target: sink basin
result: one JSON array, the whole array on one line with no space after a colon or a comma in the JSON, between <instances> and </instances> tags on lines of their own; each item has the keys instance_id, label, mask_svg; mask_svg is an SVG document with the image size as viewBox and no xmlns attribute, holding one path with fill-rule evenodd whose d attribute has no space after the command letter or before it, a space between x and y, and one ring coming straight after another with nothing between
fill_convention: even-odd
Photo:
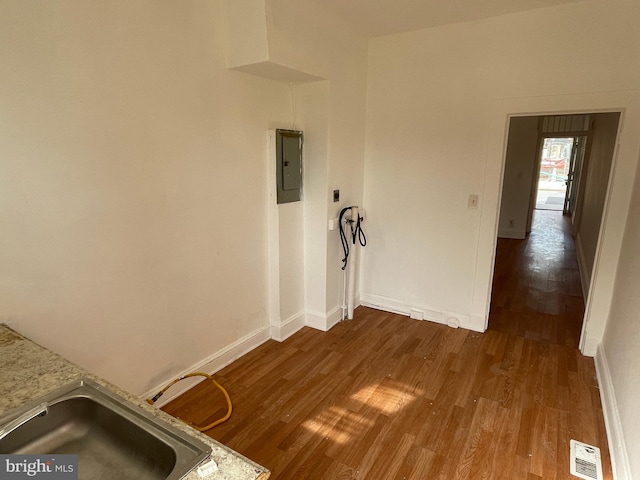
<instances>
[{"instance_id":1,"label":"sink basin","mask_svg":"<svg viewBox=\"0 0 640 480\"><path fill-rule=\"evenodd\" d=\"M121 480L174 480L182 478L209 456L211 451L209 446L156 417L89 379L82 379L59 389L3 416L0 420L0 454L78 454L79 479L86 480L116 479Z\"/></svg>"}]
</instances>

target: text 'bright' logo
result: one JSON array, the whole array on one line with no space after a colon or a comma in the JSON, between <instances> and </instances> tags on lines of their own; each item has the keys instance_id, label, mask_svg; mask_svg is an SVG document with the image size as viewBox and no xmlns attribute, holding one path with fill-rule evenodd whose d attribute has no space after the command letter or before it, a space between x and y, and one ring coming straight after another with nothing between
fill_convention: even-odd
<instances>
[{"instance_id":1,"label":"text 'bright' logo","mask_svg":"<svg viewBox=\"0 0 640 480\"><path fill-rule=\"evenodd\" d=\"M77 470L78 460L78 455L0 455L0 479L18 479L45 478L48 480L77 480L78 476Z\"/></svg>"},{"instance_id":2,"label":"text 'bright' logo","mask_svg":"<svg viewBox=\"0 0 640 480\"><path fill-rule=\"evenodd\" d=\"M28 462L25 458L21 463L13 462L6 458L6 467L5 471L8 473L25 473L29 476L34 476L39 473L53 473L53 465L51 461L42 462L39 458L32 462Z\"/></svg>"}]
</instances>

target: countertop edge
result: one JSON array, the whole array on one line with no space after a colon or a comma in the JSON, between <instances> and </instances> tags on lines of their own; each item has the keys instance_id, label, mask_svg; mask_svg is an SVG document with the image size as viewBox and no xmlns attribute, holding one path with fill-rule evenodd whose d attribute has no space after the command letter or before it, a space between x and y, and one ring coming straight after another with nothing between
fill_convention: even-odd
<instances>
[{"instance_id":1,"label":"countertop edge","mask_svg":"<svg viewBox=\"0 0 640 480\"><path fill-rule=\"evenodd\" d=\"M207 476L205 480L267 480L271 474L267 469L157 408L150 405L138 397L125 391L104 379L87 371L54 352L38 344L5 324L0 324L0 378L0 416L56 389L84 377L91 379L136 406L209 445L212 449L211 457L218 463L219 470L211 475ZM202 478L193 470L183 480L199 480Z\"/></svg>"}]
</instances>

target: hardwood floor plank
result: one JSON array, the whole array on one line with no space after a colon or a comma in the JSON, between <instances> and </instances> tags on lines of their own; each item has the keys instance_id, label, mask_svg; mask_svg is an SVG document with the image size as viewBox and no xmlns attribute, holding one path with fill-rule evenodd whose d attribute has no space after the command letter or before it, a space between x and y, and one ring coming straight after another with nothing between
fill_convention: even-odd
<instances>
[{"instance_id":1,"label":"hardwood floor plank","mask_svg":"<svg viewBox=\"0 0 640 480\"><path fill-rule=\"evenodd\" d=\"M522 479L569 480L569 441L573 438L601 448L605 480L613 479L601 405L593 360L582 356L576 348L584 309L575 259L575 250L570 246L559 253L537 253L536 247L552 241L552 235L527 241L499 241L489 324L490 330L482 334L361 307L357 309L354 320L341 322L326 333L306 327L281 343L271 340L219 371L215 378L229 390L235 408L231 419L206 433L271 470L273 479L378 480ZM204 424L225 414L224 398L210 382L203 382L164 407L168 413ZM559 245L571 239L565 235Z\"/></svg>"},{"instance_id":2,"label":"hardwood floor plank","mask_svg":"<svg viewBox=\"0 0 640 480\"><path fill-rule=\"evenodd\" d=\"M393 478L393 480L403 480L412 479L419 480L429 478L427 475L430 469L436 454L433 452L414 444L412 448L404 459L404 461Z\"/></svg>"},{"instance_id":3,"label":"hardwood floor plank","mask_svg":"<svg viewBox=\"0 0 640 480\"><path fill-rule=\"evenodd\" d=\"M355 470L352 468L335 461L333 461L322 477L321 476L322 480L352 480L356 478ZM317 476L313 476L309 478L318 478Z\"/></svg>"},{"instance_id":4,"label":"hardwood floor plank","mask_svg":"<svg viewBox=\"0 0 640 480\"><path fill-rule=\"evenodd\" d=\"M389 430L384 440L384 445L377 455L373 462L369 471L374 473L368 473L364 469L361 470L362 478L369 478L372 476L383 479L392 479L400 468L411 448L414 441L414 437L405 433L400 434L403 430L396 428Z\"/></svg>"},{"instance_id":5,"label":"hardwood floor plank","mask_svg":"<svg viewBox=\"0 0 640 480\"><path fill-rule=\"evenodd\" d=\"M359 417L361 426L358 430L358 435L353 437L346 443L335 443L328 451L329 455L337 461L345 465L356 469L362 464L369 447L374 444L389 427L389 418L384 415L372 412L368 415Z\"/></svg>"}]
</instances>

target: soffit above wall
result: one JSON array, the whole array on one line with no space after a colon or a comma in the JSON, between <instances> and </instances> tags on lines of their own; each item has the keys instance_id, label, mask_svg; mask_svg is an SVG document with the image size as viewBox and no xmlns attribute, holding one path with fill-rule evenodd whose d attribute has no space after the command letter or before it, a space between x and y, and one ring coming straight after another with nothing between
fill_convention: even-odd
<instances>
[{"instance_id":1,"label":"soffit above wall","mask_svg":"<svg viewBox=\"0 0 640 480\"><path fill-rule=\"evenodd\" d=\"M372 37L416 30L448 24L481 19L545 7L578 2L583 0L457 0L453 1L437 0L308 0L322 5L346 20L367 37ZM273 2L298 2L301 0L267 0Z\"/></svg>"},{"instance_id":2,"label":"soffit above wall","mask_svg":"<svg viewBox=\"0 0 640 480\"><path fill-rule=\"evenodd\" d=\"M234 67L230 67L235 70L270 79L285 82L300 83L313 82L325 79L324 78L304 72L298 69L293 68L271 61L263 61Z\"/></svg>"},{"instance_id":3,"label":"soffit above wall","mask_svg":"<svg viewBox=\"0 0 640 480\"><path fill-rule=\"evenodd\" d=\"M298 83L311 82L323 80L322 77L306 72L294 65L290 65L285 62L274 60L269 34L270 25L267 16L265 0L223 0L222 4L225 23L225 60L227 68L278 81Z\"/></svg>"}]
</instances>

